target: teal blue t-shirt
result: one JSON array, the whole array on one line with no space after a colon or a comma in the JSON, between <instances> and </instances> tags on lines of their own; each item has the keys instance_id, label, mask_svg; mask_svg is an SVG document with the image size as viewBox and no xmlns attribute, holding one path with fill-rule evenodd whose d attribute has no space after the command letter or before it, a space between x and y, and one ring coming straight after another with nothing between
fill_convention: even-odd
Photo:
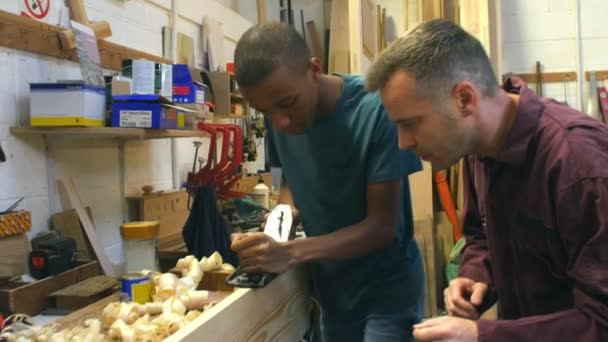
<instances>
[{"instance_id":1,"label":"teal blue t-shirt","mask_svg":"<svg viewBox=\"0 0 608 342\"><path fill-rule=\"evenodd\" d=\"M302 135L291 136L273 129L268 122L267 159L272 166L280 167L293 195L295 205L299 208L303 226L307 236L323 235L362 221L367 215L367 184L401 180L401 210L397 238L389 248L367 255L344 261L313 263L312 272L315 294L325 312L356 317L367 314L372 306L377 313L398 312L403 306L414 305L422 295L421 282L423 277L418 249L412 239L413 227L411 204L407 174L421 170L421 162L412 152L398 150L397 131L383 107L377 93L366 92L363 77L341 76L344 81L343 90L333 113L326 115L319 119Z\"/></svg>"}]
</instances>

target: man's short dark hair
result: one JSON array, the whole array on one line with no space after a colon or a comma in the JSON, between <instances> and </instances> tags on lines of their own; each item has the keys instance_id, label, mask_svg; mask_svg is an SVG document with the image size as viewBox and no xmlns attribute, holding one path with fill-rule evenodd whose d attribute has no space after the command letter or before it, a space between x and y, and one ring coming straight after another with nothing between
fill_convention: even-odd
<instances>
[{"instance_id":1,"label":"man's short dark hair","mask_svg":"<svg viewBox=\"0 0 608 342\"><path fill-rule=\"evenodd\" d=\"M433 98L444 98L458 82L466 80L476 85L485 96L492 96L497 91L499 86L488 56L480 42L474 37L457 25L447 20L436 19L422 23L404 36L398 39L379 55L370 68L367 74L367 88L373 91L383 88L394 73L401 70L411 74L416 79L418 91L423 95Z\"/></svg>"},{"instance_id":2,"label":"man's short dark hair","mask_svg":"<svg viewBox=\"0 0 608 342\"><path fill-rule=\"evenodd\" d=\"M283 23L269 23L254 26L245 32L238 42L236 47L234 60L236 79L240 87L245 87L254 85L263 80L267 77L282 63L292 70L298 72L304 72L311 57L311 53L303 37L294 29L288 25Z\"/></svg>"}]
</instances>

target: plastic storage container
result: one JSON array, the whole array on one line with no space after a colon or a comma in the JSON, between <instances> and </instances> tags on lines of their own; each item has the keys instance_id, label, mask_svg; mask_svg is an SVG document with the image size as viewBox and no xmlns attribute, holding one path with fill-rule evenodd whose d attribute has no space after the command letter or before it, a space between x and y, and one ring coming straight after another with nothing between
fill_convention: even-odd
<instances>
[{"instance_id":1,"label":"plastic storage container","mask_svg":"<svg viewBox=\"0 0 608 342\"><path fill-rule=\"evenodd\" d=\"M126 272L135 272L145 270L158 270L158 235L160 226L160 222L156 221L144 221L142 222L134 222L124 223L121 227L120 231L123 239L123 251L125 259L125 268Z\"/></svg>"},{"instance_id":2,"label":"plastic storage container","mask_svg":"<svg viewBox=\"0 0 608 342\"><path fill-rule=\"evenodd\" d=\"M254 186L253 190L251 194L254 201L260 204L263 208L269 209L270 205L269 200L270 188L264 183L264 179L261 175L258 180L258 184Z\"/></svg>"}]
</instances>

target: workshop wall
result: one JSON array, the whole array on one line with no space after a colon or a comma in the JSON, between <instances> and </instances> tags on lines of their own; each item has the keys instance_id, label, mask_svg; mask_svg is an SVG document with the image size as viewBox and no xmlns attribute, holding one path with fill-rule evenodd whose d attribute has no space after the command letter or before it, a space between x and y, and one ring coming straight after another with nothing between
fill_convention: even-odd
<instances>
[{"instance_id":1,"label":"workshop wall","mask_svg":"<svg viewBox=\"0 0 608 342\"><path fill-rule=\"evenodd\" d=\"M608 2L600 0L541 0L537 1L511 0L502 2L503 71L532 73L535 62L540 61L543 66L543 72L560 71L578 71L580 59L582 71L601 70L608 70L608 60L605 47L608 43L608 32L605 26L606 17L608 13ZM580 109L579 98L579 85L575 81L567 83L567 91L561 83L546 84L543 88L545 96L553 97L560 101L566 100L566 91L568 103ZM577 39L578 32L576 4L580 5L580 25L581 49L579 50ZM586 108L588 84L583 85L583 109Z\"/></svg>"},{"instance_id":2,"label":"workshop wall","mask_svg":"<svg viewBox=\"0 0 608 342\"><path fill-rule=\"evenodd\" d=\"M30 210L33 215L33 226L30 236L48 229L50 214L62 210L60 200L55 194L54 178L65 175L73 177L84 203L92 208L98 235L113 263L122 262L121 240L118 228L123 219L120 183L120 162L117 142L100 139L92 139L84 141L49 139L46 144L41 137L17 138L9 133L9 126L28 125L29 99L29 83L80 78L80 70L76 63L4 48L0 48L0 74L3 78L0 86L0 142L8 158L7 162L0 165L0 209L4 208L22 196L26 198L20 208ZM106 20L110 22L113 34L108 40L156 55L162 55L161 28L170 24L171 0L133 0L124 2L109 0L87 0L86 4L89 20ZM169 139L127 142L124 151L124 195L140 194L141 185L152 184L157 190L174 188L171 161L171 144ZM192 36L196 48L195 59L199 63L202 59L200 48L200 22L205 14L224 24L226 56L231 61L236 40L252 24L227 7L231 5L231 1L195 0L179 0L179 17L176 25L177 31ZM180 170L181 180L190 167L193 153L192 139L178 139L178 163ZM0 10L18 13L17 1L0 1Z\"/></svg>"}]
</instances>

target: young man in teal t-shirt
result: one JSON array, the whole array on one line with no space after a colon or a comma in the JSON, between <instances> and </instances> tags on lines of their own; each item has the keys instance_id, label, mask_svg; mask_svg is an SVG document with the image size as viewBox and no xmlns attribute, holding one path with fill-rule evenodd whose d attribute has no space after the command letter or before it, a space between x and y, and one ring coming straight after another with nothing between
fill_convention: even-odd
<instances>
[{"instance_id":1,"label":"young man in teal t-shirt","mask_svg":"<svg viewBox=\"0 0 608 342\"><path fill-rule=\"evenodd\" d=\"M283 178L279 202L290 205L301 219L307 238L280 243L261 233L234 236L232 247L239 255L241 266L247 271L261 271L281 273L300 263L311 263L314 294L320 305L321 319L320 330L323 341L412 341L412 325L420 320L423 288L423 271L419 252L414 241L408 175L421 169L420 160L408 151L399 151L396 131L385 111L377 94L367 92L361 77L322 74L319 58L312 58L305 42L295 30L284 24L273 23L250 28L238 42L235 54L236 79L245 97L253 107L264 113L269 124L267 157L272 165L282 168Z\"/></svg>"}]
</instances>

